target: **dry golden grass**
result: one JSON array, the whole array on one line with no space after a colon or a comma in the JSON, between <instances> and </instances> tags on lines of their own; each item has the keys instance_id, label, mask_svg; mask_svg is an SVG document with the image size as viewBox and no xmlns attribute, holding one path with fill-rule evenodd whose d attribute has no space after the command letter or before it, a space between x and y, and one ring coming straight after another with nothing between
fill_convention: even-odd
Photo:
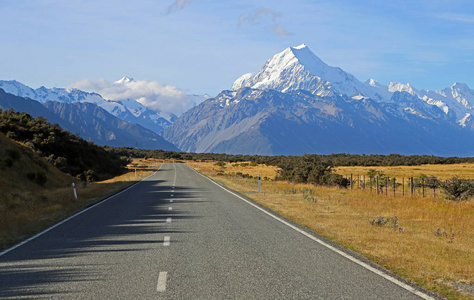
<instances>
[{"instance_id":1,"label":"dry golden grass","mask_svg":"<svg viewBox=\"0 0 474 300\"><path fill-rule=\"evenodd\" d=\"M0 202L0 250L13 245L73 214L108 197L147 176L153 171L157 169L161 164L154 160L138 160L133 161L129 166L130 172L106 181L89 183L79 182L66 174L62 174L67 184L62 184L59 186L48 186L43 188L33 185L23 186L22 189L14 189L10 188L9 193L13 193L12 197L3 197ZM75 182L78 198L77 200L75 199L71 182ZM48 168L53 169L52 165Z\"/></svg>"},{"instance_id":2,"label":"dry golden grass","mask_svg":"<svg viewBox=\"0 0 474 300\"><path fill-rule=\"evenodd\" d=\"M212 174L212 169L214 169L214 173L236 174L238 172L249 175L253 177L257 177L261 174L261 178L274 179L276 178L278 168L274 166L258 165L252 166L250 162L232 163L225 163L225 166L222 167L215 165L215 162L189 162L187 164L205 173ZM242 166L243 163L246 166Z\"/></svg>"},{"instance_id":3,"label":"dry golden grass","mask_svg":"<svg viewBox=\"0 0 474 300\"><path fill-rule=\"evenodd\" d=\"M459 178L474 179L474 163L465 163L463 164L439 165L402 166L366 167L339 167L335 168L335 172L344 176L352 174L355 176L358 175L365 175L371 168L378 172L382 172L387 176L400 178L405 177L417 177L422 175L433 176L442 179L449 179L455 176Z\"/></svg>"},{"instance_id":4,"label":"dry golden grass","mask_svg":"<svg viewBox=\"0 0 474 300\"><path fill-rule=\"evenodd\" d=\"M474 202L453 202L442 198L416 197L394 197L376 194L367 190L350 190L267 180L262 181L262 193L257 193L257 180L227 175L212 177L232 189L238 191L280 214L332 240L361 254L407 279L451 299L474 299L473 295L458 292L449 283L461 283L465 286L474 285ZM397 219L399 223L380 226L371 225L370 221L379 217ZM212 163L200 164L200 171L210 177L212 170ZM446 174L447 178L461 175L457 172ZM257 166L258 171L264 173L266 166ZM246 173L246 168L231 171ZM466 169L461 166L452 170ZM422 172L429 175L426 167ZM273 167L267 174L274 172ZM403 173L393 174L397 176Z\"/></svg>"}]
</instances>

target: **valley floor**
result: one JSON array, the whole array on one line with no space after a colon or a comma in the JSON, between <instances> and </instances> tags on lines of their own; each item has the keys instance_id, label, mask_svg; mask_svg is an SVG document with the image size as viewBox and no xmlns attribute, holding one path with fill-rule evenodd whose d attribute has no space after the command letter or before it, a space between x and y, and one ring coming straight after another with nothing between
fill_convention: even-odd
<instances>
[{"instance_id":1,"label":"valley floor","mask_svg":"<svg viewBox=\"0 0 474 300\"><path fill-rule=\"evenodd\" d=\"M451 299L474 299L474 258L472 254L474 247L474 205L473 200L461 202L447 200L440 194L436 197L416 195L412 197L406 196L377 195L374 191L356 189L352 190L290 183L272 180L271 174L276 170L269 170L267 166L248 166L241 167L237 164L230 164L220 167L211 162L197 164L192 162L187 164L204 174L287 218L363 255L406 279ZM428 171L434 167L410 167L413 172L423 172L427 175L431 175ZM258 192L257 175L262 174L261 193ZM248 174L254 178L235 176L236 172ZM459 167L461 171L472 169L472 165ZM445 179L459 174L445 172ZM359 171L345 169L348 173ZM407 173L406 177L416 175Z\"/></svg>"}]
</instances>

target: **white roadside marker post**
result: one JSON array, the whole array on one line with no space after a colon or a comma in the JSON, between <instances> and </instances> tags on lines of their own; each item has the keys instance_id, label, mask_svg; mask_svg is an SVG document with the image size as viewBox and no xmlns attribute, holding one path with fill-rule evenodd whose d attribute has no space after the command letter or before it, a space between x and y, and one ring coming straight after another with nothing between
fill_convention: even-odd
<instances>
[{"instance_id":1,"label":"white roadside marker post","mask_svg":"<svg viewBox=\"0 0 474 300\"><path fill-rule=\"evenodd\" d=\"M75 183L72 183L73 190L76 201L78 199L76 190L75 185Z\"/></svg>"}]
</instances>

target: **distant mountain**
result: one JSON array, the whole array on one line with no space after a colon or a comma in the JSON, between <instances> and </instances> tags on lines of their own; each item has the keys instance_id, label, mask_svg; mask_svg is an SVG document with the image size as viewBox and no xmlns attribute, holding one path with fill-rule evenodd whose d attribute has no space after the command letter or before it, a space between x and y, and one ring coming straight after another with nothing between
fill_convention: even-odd
<instances>
[{"instance_id":1,"label":"distant mountain","mask_svg":"<svg viewBox=\"0 0 474 300\"><path fill-rule=\"evenodd\" d=\"M352 75L337 67L333 67L329 66L318 57L304 44L296 47L289 47L282 52L273 56L256 74L245 74L234 82L231 90L237 90L243 87L250 87L254 89L273 89L282 92L287 92L299 90L305 90L317 95L322 96L337 94L354 95L359 93L374 99L381 99L381 96L376 93L370 88L358 80Z\"/></svg>"},{"instance_id":2,"label":"distant mountain","mask_svg":"<svg viewBox=\"0 0 474 300\"><path fill-rule=\"evenodd\" d=\"M466 85L458 84L441 91L419 91L408 85L393 83L386 87L373 80L362 82L339 68L329 66L312 53L306 45L288 48L272 57L257 74L246 74L235 81L230 91L224 91L214 98L207 100L185 113L162 132L163 136L185 151L212 152L235 154L294 155L307 153L402 154L421 154L467 156L474 155L474 128L472 119L474 94Z\"/></svg>"},{"instance_id":3,"label":"distant mountain","mask_svg":"<svg viewBox=\"0 0 474 300\"><path fill-rule=\"evenodd\" d=\"M232 86L233 91L247 86L255 89L273 89L283 92L299 90L305 90L320 96L329 96L335 94L342 94L350 97L360 95L374 100L378 102L390 103L394 92L406 92L417 97L428 104L437 106L457 122L461 127L472 127L474 115L474 92L466 84L456 83L452 86L439 91L417 90L410 85L393 82L385 86L372 79L362 82L350 74L337 67L329 66L313 53L305 44L295 47L290 47L269 59L257 74L246 74L237 79Z\"/></svg>"},{"instance_id":4,"label":"distant mountain","mask_svg":"<svg viewBox=\"0 0 474 300\"><path fill-rule=\"evenodd\" d=\"M102 108L93 103L85 102L75 102L69 103L63 102L49 101L43 104L35 100L19 97L5 92L0 87L0 108L5 109L11 109L21 112L26 112L35 117L40 116L46 117L49 122L58 124L65 129L97 144L101 145L135 147L136 145L140 148L145 149L159 149L176 151L180 150L172 144L166 141L156 133L139 125L124 121L114 116Z\"/></svg>"},{"instance_id":5,"label":"distant mountain","mask_svg":"<svg viewBox=\"0 0 474 300\"><path fill-rule=\"evenodd\" d=\"M175 115L152 110L144 106L134 99L125 99L118 101L106 100L99 94L82 91L78 89L53 88L49 89L44 87L33 89L15 80L9 81L0 81L0 87L8 93L21 97L26 97L44 103L50 101L65 103L73 103L77 102L86 103L93 103L101 107L106 110L111 114L127 122L138 124L157 133L170 124L177 118ZM132 81L131 78L125 77L117 82L123 83Z\"/></svg>"},{"instance_id":6,"label":"distant mountain","mask_svg":"<svg viewBox=\"0 0 474 300\"><path fill-rule=\"evenodd\" d=\"M356 100L347 96L335 95L323 97L304 91L294 91L283 93L273 90L256 90L248 88L243 88L237 91L226 91L190 110L163 131L163 136L185 151L194 152L211 152L235 154L284 155L300 155L306 153L319 153L323 154L342 153L391 154L389 153L469 156L474 153L474 134L455 125L436 107L429 107L420 102L414 97L409 97L402 92L394 93L394 102L403 98L406 109L392 103L382 103L366 98Z\"/></svg>"}]
</instances>

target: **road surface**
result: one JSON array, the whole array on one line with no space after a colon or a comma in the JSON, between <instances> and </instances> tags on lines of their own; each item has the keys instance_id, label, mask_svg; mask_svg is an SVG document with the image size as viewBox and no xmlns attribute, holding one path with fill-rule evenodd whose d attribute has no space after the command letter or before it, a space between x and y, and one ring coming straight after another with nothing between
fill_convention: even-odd
<instances>
[{"instance_id":1,"label":"road surface","mask_svg":"<svg viewBox=\"0 0 474 300\"><path fill-rule=\"evenodd\" d=\"M393 277L369 262L347 255L348 251L325 241L316 235L262 209L242 197L227 190L183 164L164 164L157 172L130 188L73 217L20 246L0 254L0 299L7 299L265 299L431 299L425 293Z\"/></svg>"}]
</instances>

